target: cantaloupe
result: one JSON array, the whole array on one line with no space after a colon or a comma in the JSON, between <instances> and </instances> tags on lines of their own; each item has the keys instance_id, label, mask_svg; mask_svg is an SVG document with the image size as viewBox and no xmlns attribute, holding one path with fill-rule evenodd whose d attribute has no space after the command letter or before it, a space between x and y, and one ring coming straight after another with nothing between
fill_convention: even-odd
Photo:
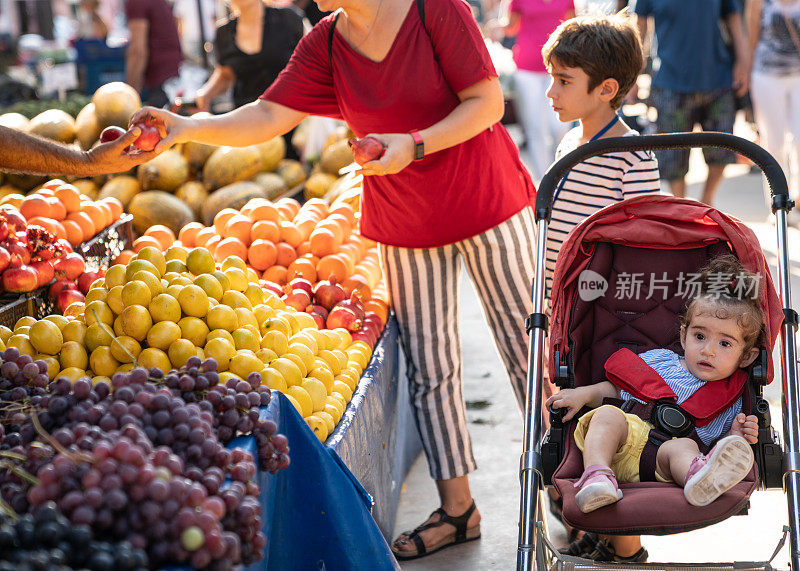
<instances>
[{"instance_id":1,"label":"cantaloupe","mask_svg":"<svg viewBox=\"0 0 800 571\"><path fill-rule=\"evenodd\" d=\"M300 184L306 180L307 175L303 167L299 161L288 159L282 159L279 163L276 172L286 183L287 187L292 188Z\"/></svg>"},{"instance_id":2,"label":"cantaloupe","mask_svg":"<svg viewBox=\"0 0 800 571\"><path fill-rule=\"evenodd\" d=\"M29 133L38 135L46 138L64 143L70 143L75 139L76 131L76 124L74 119L69 114L62 110L58 109L49 109L35 116L30 122L28 129Z\"/></svg>"},{"instance_id":3,"label":"cantaloupe","mask_svg":"<svg viewBox=\"0 0 800 571\"><path fill-rule=\"evenodd\" d=\"M12 112L0 115L0 125L9 128L24 132L27 132L29 127L30 121L27 117L19 113Z\"/></svg>"},{"instance_id":4,"label":"cantaloupe","mask_svg":"<svg viewBox=\"0 0 800 571\"><path fill-rule=\"evenodd\" d=\"M87 150L91 148L93 144L97 141L102 130L99 125L95 111L95 107L93 103L89 103L81 110L75 120L76 138L82 149Z\"/></svg>"},{"instance_id":5,"label":"cantaloupe","mask_svg":"<svg viewBox=\"0 0 800 571\"><path fill-rule=\"evenodd\" d=\"M270 140L256 145L261 155L261 165L260 170L264 172L272 172L277 168L279 161L285 157L286 151L286 144L283 136L277 136Z\"/></svg>"},{"instance_id":6,"label":"cantaloupe","mask_svg":"<svg viewBox=\"0 0 800 571\"><path fill-rule=\"evenodd\" d=\"M18 188L23 192L27 192L42 184L51 177L29 174L6 173L6 183Z\"/></svg>"},{"instance_id":7,"label":"cantaloupe","mask_svg":"<svg viewBox=\"0 0 800 571\"><path fill-rule=\"evenodd\" d=\"M258 184L248 181L243 181L231 184L212 192L202 207L202 220L207 225L211 225L216 214L224 208L231 208L238 210L242 207L250 200L254 198L266 198L265 192Z\"/></svg>"},{"instance_id":8,"label":"cantaloupe","mask_svg":"<svg viewBox=\"0 0 800 571\"><path fill-rule=\"evenodd\" d=\"M323 171L332 175L339 176L339 170L353 163L353 152L349 147L346 140L339 140L323 149L320 158L319 164Z\"/></svg>"},{"instance_id":9,"label":"cantaloupe","mask_svg":"<svg viewBox=\"0 0 800 571\"><path fill-rule=\"evenodd\" d=\"M98 122L101 129L111 125L127 128L129 120L132 114L141 107L141 100L136 90L123 82L112 82L102 86L96 90L92 97Z\"/></svg>"},{"instance_id":10,"label":"cantaloupe","mask_svg":"<svg viewBox=\"0 0 800 571\"><path fill-rule=\"evenodd\" d=\"M304 196L307 200L311 198L323 198L333 185L339 178L326 172L318 172L311 175L306 182L304 186Z\"/></svg>"},{"instance_id":11,"label":"cantaloupe","mask_svg":"<svg viewBox=\"0 0 800 571\"><path fill-rule=\"evenodd\" d=\"M249 180L259 172L262 162L261 154L256 146L240 147L223 146L214 151L204 164L203 171L203 181L211 191L236 182Z\"/></svg>"},{"instance_id":12,"label":"cantaloupe","mask_svg":"<svg viewBox=\"0 0 800 571\"><path fill-rule=\"evenodd\" d=\"M252 181L259 185L264 190L266 198L273 200L288 189L284 180L278 174L270 172L262 172L253 177Z\"/></svg>"},{"instance_id":13,"label":"cantaloupe","mask_svg":"<svg viewBox=\"0 0 800 571\"><path fill-rule=\"evenodd\" d=\"M175 195L190 207L198 219L201 217L202 209L203 205L209 196L209 192L203 183L199 181L188 181L183 184L176 190Z\"/></svg>"},{"instance_id":14,"label":"cantaloupe","mask_svg":"<svg viewBox=\"0 0 800 571\"><path fill-rule=\"evenodd\" d=\"M135 195L128 208L128 212L134 216L133 225L137 233L142 234L151 226L160 224L168 227L177 235L182 227L190 222L195 221L194 213L185 203L173 194L161 191L146 191Z\"/></svg>"},{"instance_id":15,"label":"cantaloupe","mask_svg":"<svg viewBox=\"0 0 800 571\"><path fill-rule=\"evenodd\" d=\"M189 178L189 167L185 157L176 150L170 148L150 161L139 166L137 173L142 190L161 190L170 192L175 190Z\"/></svg>"},{"instance_id":16,"label":"cantaloupe","mask_svg":"<svg viewBox=\"0 0 800 571\"><path fill-rule=\"evenodd\" d=\"M98 195L98 199L110 197L118 199L126 209L134 197L142 191L141 186L137 178L127 175L119 175L113 177L103 185Z\"/></svg>"},{"instance_id":17,"label":"cantaloupe","mask_svg":"<svg viewBox=\"0 0 800 571\"><path fill-rule=\"evenodd\" d=\"M97 184L91 179L79 179L72 182L73 185L78 189L80 193L86 196L92 200L96 200L98 196L100 190Z\"/></svg>"}]
</instances>

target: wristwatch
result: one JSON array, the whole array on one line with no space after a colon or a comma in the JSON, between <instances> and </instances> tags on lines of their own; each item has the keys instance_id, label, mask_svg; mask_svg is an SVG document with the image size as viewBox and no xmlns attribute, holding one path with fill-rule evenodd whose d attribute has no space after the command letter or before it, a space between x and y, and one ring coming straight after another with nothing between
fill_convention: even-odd
<instances>
[{"instance_id":1,"label":"wristwatch","mask_svg":"<svg viewBox=\"0 0 800 571\"><path fill-rule=\"evenodd\" d=\"M421 136L417 130L412 130L409 134L411 135L414 141L414 160L421 160L424 156L424 142Z\"/></svg>"}]
</instances>

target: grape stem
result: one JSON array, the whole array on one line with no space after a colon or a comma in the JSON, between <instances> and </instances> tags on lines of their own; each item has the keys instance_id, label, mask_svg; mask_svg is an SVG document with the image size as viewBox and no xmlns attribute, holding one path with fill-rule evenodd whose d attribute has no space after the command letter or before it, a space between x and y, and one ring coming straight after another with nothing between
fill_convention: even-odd
<instances>
[{"instance_id":1,"label":"grape stem","mask_svg":"<svg viewBox=\"0 0 800 571\"><path fill-rule=\"evenodd\" d=\"M43 429L38 419L38 415L35 413L30 416L33 425L38 434L59 453L74 461L83 461L91 463L94 463L94 459L90 456L79 452L75 453L71 452L66 449L55 439Z\"/></svg>"},{"instance_id":2,"label":"grape stem","mask_svg":"<svg viewBox=\"0 0 800 571\"><path fill-rule=\"evenodd\" d=\"M33 485L39 485L39 480L34 476L30 474L23 469L9 462L0 462L0 469L4 469L9 471L20 478L25 480Z\"/></svg>"}]
</instances>

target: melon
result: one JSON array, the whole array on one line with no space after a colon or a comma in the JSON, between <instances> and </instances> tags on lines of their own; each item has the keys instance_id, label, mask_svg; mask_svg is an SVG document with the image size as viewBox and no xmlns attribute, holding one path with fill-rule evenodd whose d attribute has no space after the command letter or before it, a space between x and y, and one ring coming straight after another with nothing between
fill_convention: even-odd
<instances>
[{"instance_id":1,"label":"melon","mask_svg":"<svg viewBox=\"0 0 800 571\"><path fill-rule=\"evenodd\" d=\"M244 181L231 184L212 192L202 207L202 219L205 224L209 226L213 223L214 216L220 211L225 208L231 208L237 210L241 209L248 201L254 198L266 198L264 190L256 183L249 181Z\"/></svg>"},{"instance_id":2,"label":"melon","mask_svg":"<svg viewBox=\"0 0 800 571\"><path fill-rule=\"evenodd\" d=\"M89 103L81 110L75 120L76 136L78 142L83 150L89 150L98 139L102 130L99 125L95 111L95 107L93 103Z\"/></svg>"},{"instance_id":3,"label":"melon","mask_svg":"<svg viewBox=\"0 0 800 571\"><path fill-rule=\"evenodd\" d=\"M92 200L96 200L98 196L100 190L97 184L91 179L79 179L72 182L73 185L78 189L80 193L86 196Z\"/></svg>"},{"instance_id":4,"label":"melon","mask_svg":"<svg viewBox=\"0 0 800 571\"><path fill-rule=\"evenodd\" d=\"M214 190L236 182L249 180L259 172L262 163L261 154L256 146L238 147L223 146L214 151L207 160L203 168L203 181L210 190Z\"/></svg>"},{"instance_id":5,"label":"melon","mask_svg":"<svg viewBox=\"0 0 800 571\"><path fill-rule=\"evenodd\" d=\"M27 192L39 186L52 177L29 174L6 173L6 183L18 188L23 192Z\"/></svg>"},{"instance_id":6,"label":"melon","mask_svg":"<svg viewBox=\"0 0 800 571\"><path fill-rule=\"evenodd\" d=\"M261 171L273 171L277 168L279 161L285 157L286 151L286 144L283 136L277 136L270 140L256 145L261 155Z\"/></svg>"},{"instance_id":7,"label":"melon","mask_svg":"<svg viewBox=\"0 0 800 571\"><path fill-rule=\"evenodd\" d=\"M286 183L287 187L292 188L302 183L306 180L306 172L300 162L292 159L282 159L279 163L276 172Z\"/></svg>"},{"instance_id":8,"label":"melon","mask_svg":"<svg viewBox=\"0 0 800 571\"><path fill-rule=\"evenodd\" d=\"M253 177L252 181L259 185L264 190L266 197L271 200L275 200L280 195L285 192L288 188L284 180L278 174L270 172L262 172Z\"/></svg>"},{"instance_id":9,"label":"melon","mask_svg":"<svg viewBox=\"0 0 800 571\"><path fill-rule=\"evenodd\" d=\"M92 96L98 123L101 130L113 124L127 129L129 120L132 114L141 107L141 100L136 90L123 82L111 82L98 88Z\"/></svg>"},{"instance_id":10,"label":"melon","mask_svg":"<svg viewBox=\"0 0 800 571\"><path fill-rule=\"evenodd\" d=\"M0 115L0 125L9 128L24 132L27 132L29 127L30 121L27 117L19 113L12 112Z\"/></svg>"},{"instance_id":11,"label":"melon","mask_svg":"<svg viewBox=\"0 0 800 571\"><path fill-rule=\"evenodd\" d=\"M306 200L313 198L323 198L333 185L338 179L337 177L326 172L318 172L311 175L306 182L304 189L304 196Z\"/></svg>"},{"instance_id":12,"label":"melon","mask_svg":"<svg viewBox=\"0 0 800 571\"><path fill-rule=\"evenodd\" d=\"M323 171L332 175L338 176L341 169L349 165L353 162L353 152L349 147L346 140L340 140L328 146L322 151L319 164Z\"/></svg>"},{"instance_id":13,"label":"melon","mask_svg":"<svg viewBox=\"0 0 800 571\"><path fill-rule=\"evenodd\" d=\"M219 147L215 145L212 145L190 141L183 144L182 149L182 153L186 160L192 172L198 172L202 171L204 165L208 159Z\"/></svg>"},{"instance_id":14,"label":"melon","mask_svg":"<svg viewBox=\"0 0 800 571\"><path fill-rule=\"evenodd\" d=\"M146 191L138 194L132 199L127 211L134 216L133 223L135 231L140 234L144 234L149 227L156 225L164 225L168 227L177 235L183 226L195 220L194 214L188 205L171 193L160 191Z\"/></svg>"},{"instance_id":15,"label":"melon","mask_svg":"<svg viewBox=\"0 0 800 571\"><path fill-rule=\"evenodd\" d=\"M189 178L189 168L188 163L184 156L176 150L171 149L164 152L148 162L138 166L138 177L143 190L161 190L170 192L175 190Z\"/></svg>"},{"instance_id":16,"label":"melon","mask_svg":"<svg viewBox=\"0 0 800 571\"><path fill-rule=\"evenodd\" d=\"M0 199L10 195L15 194L22 196L20 188L14 186L10 184L4 184L0 186Z\"/></svg>"},{"instance_id":17,"label":"melon","mask_svg":"<svg viewBox=\"0 0 800 571\"><path fill-rule=\"evenodd\" d=\"M207 200L209 193L207 189L203 183L199 181L188 181L183 184L176 190L175 195L186 203L192 210L198 219L201 217L203 204Z\"/></svg>"},{"instance_id":18,"label":"melon","mask_svg":"<svg viewBox=\"0 0 800 571\"><path fill-rule=\"evenodd\" d=\"M111 178L101 189L97 198L99 200L104 198L111 197L118 199L126 209L137 194L141 193L141 186L135 177L127 175L119 175Z\"/></svg>"},{"instance_id":19,"label":"melon","mask_svg":"<svg viewBox=\"0 0 800 571\"><path fill-rule=\"evenodd\" d=\"M58 109L49 109L35 116L30 122L28 132L33 134L64 143L70 143L75 139L76 131L76 125L75 121L69 114L62 110Z\"/></svg>"}]
</instances>

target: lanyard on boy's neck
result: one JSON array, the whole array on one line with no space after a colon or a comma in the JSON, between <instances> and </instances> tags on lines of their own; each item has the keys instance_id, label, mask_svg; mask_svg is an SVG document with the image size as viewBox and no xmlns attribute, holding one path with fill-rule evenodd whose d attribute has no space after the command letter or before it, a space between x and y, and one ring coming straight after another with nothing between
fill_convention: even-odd
<instances>
[{"instance_id":1,"label":"lanyard on boy's neck","mask_svg":"<svg viewBox=\"0 0 800 571\"><path fill-rule=\"evenodd\" d=\"M593 142L601 137L606 133L620 120L620 116L619 112L616 112L614 117L603 128L590 138L589 142ZM567 178L571 171L571 168L560 181L553 196L553 204L554 204L564 185Z\"/></svg>"}]
</instances>

